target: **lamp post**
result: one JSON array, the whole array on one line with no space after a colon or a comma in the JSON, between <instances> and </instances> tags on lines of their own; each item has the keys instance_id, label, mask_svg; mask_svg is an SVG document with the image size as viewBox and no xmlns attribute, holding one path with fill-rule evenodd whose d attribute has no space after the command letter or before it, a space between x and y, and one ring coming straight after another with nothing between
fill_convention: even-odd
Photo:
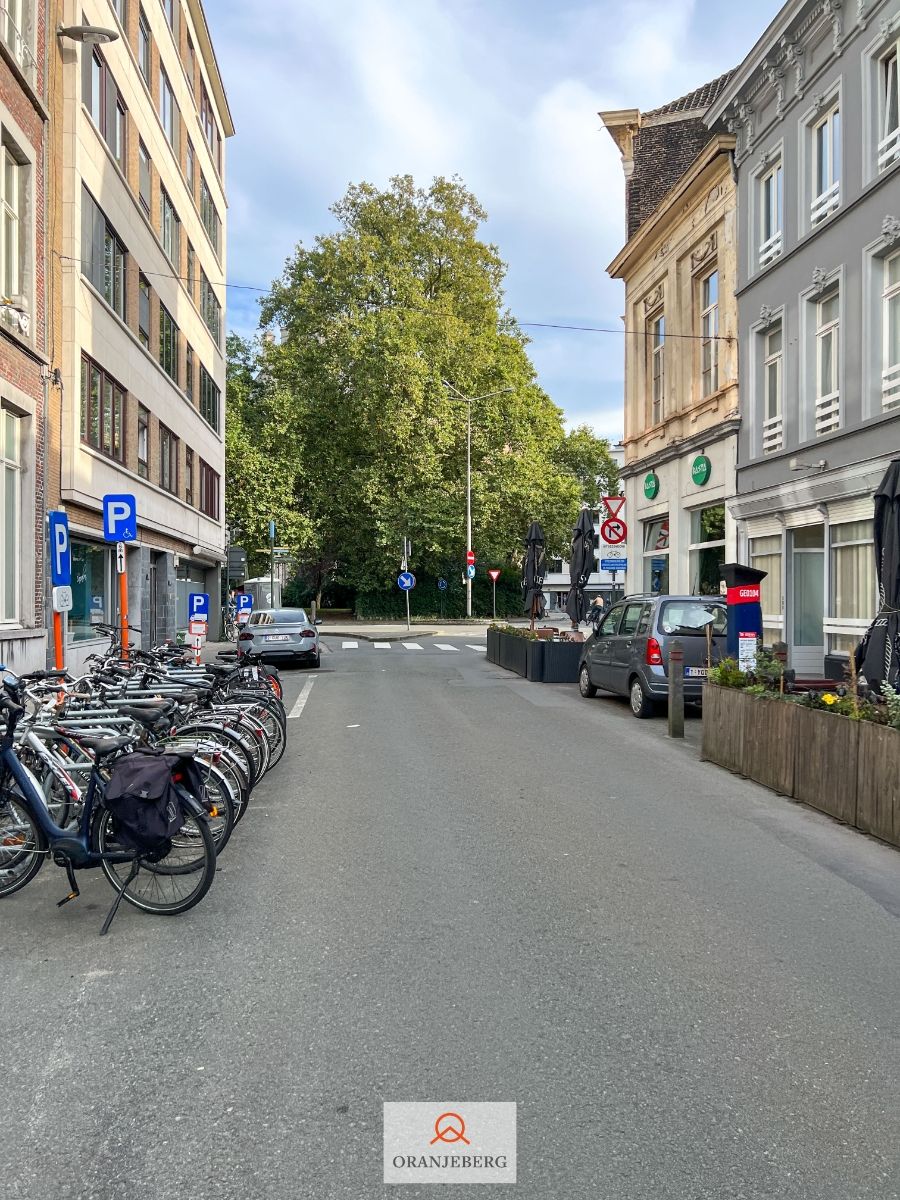
<instances>
[{"instance_id":1,"label":"lamp post","mask_svg":"<svg viewBox=\"0 0 900 1200\"><path fill-rule=\"evenodd\" d=\"M443 384L460 398L467 402L467 456L466 479L466 523L467 551L472 549L471 473L471 416L473 403L502 394L508 393L516 390L510 386L475 397L467 397L453 385L446 380L442 380ZM468 619L472 617L472 580L467 574L466 585L466 613Z\"/></svg>"}]
</instances>

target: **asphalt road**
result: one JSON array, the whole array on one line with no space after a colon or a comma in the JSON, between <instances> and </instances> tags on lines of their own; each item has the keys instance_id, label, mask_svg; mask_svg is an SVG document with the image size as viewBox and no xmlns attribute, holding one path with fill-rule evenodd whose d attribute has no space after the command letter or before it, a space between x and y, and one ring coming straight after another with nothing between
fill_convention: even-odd
<instances>
[{"instance_id":1,"label":"asphalt road","mask_svg":"<svg viewBox=\"0 0 900 1200\"><path fill-rule=\"evenodd\" d=\"M518 1104L518 1184L475 1192L544 1200L889 1200L900 1196L900 858L895 852L698 760L695 745L668 742L663 721L637 722L619 700L583 701L574 689L527 684L486 663L472 633L437 640L460 649L331 645L320 672L287 672L287 703L302 697L286 756L259 788L204 903L179 919L153 918L123 907L107 939L96 936L112 894L98 874L82 876L82 900L57 910L65 875L52 866L2 908L0 966L3 1085L0 1089L0 1190L5 1197L173 1200L365 1200L393 1193L381 1183L382 1102L411 1100L514 1101ZM434 1188L406 1186L400 1196L429 1196Z\"/></svg>"}]
</instances>

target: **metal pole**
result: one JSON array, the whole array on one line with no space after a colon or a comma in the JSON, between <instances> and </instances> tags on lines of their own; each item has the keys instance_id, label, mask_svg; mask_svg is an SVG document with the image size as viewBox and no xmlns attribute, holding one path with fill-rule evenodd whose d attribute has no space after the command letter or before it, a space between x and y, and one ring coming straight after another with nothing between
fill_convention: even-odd
<instances>
[{"instance_id":1,"label":"metal pole","mask_svg":"<svg viewBox=\"0 0 900 1200\"><path fill-rule=\"evenodd\" d=\"M671 738L684 739L684 653L682 641L674 638L670 644L668 666L669 699L668 708L668 733Z\"/></svg>"},{"instance_id":2,"label":"metal pole","mask_svg":"<svg viewBox=\"0 0 900 1200\"><path fill-rule=\"evenodd\" d=\"M493 619L496 623L496 580L493 580Z\"/></svg>"},{"instance_id":3,"label":"metal pole","mask_svg":"<svg viewBox=\"0 0 900 1200\"><path fill-rule=\"evenodd\" d=\"M276 607L274 602L275 598L274 587L274 553L275 531L274 521L270 521L269 531L270 535L270 606L273 610Z\"/></svg>"},{"instance_id":4,"label":"metal pole","mask_svg":"<svg viewBox=\"0 0 900 1200\"><path fill-rule=\"evenodd\" d=\"M471 482L471 399L467 399L467 547L467 552L472 549ZM466 608L467 618L472 618L472 582L467 570L466 593Z\"/></svg>"}]
</instances>

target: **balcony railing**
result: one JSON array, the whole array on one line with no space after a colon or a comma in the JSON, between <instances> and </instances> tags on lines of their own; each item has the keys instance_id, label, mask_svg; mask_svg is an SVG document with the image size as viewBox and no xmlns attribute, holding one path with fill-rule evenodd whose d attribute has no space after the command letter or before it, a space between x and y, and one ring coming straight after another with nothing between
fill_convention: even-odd
<instances>
[{"instance_id":1,"label":"balcony railing","mask_svg":"<svg viewBox=\"0 0 900 1200\"><path fill-rule=\"evenodd\" d=\"M811 206L811 223L815 224L822 220L840 205L840 182L836 181L831 187L813 200Z\"/></svg>"},{"instance_id":2,"label":"balcony railing","mask_svg":"<svg viewBox=\"0 0 900 1200\"><path fill-rule=\"evenodd\" d=\"M19 68L31 86L35 87L37 76L37 62L25 36L15 23L4 0L0 0L0 39L13 57Z\"/></svg>"},{"instance_id":3,"label":"balcony railing","mask_svg":"<svg viewBox=\"0 0 900 1200\"><path fill-rule=\"evenodd\" d=\"M889 368L882 373L882 405L884 411L889 411L900 407L900 363Z\"/></svg>"},{"instance_id":4,"label":"balcony railing","mask_svg":"<svg viewBox=\"0 0 900 1200\"><path fill-rule=\"evenodd\" d=\"M900 128L899 126L878 143L878 170L881 171L887 168L891 163L900 158Z\"/></svg>"},{"instance_id":5,"label":"balcony railing","mask_svg":"<svg viewBox=\"0 0 900 1200\"><path fill-rule=\"evenodd\" d=\"M781 254L783 240L782 231L778 230L775 234L761 244L759 251L759 263L760 267L764 267Z\"/></svg>"},{"instance_id":6,"label":"balcony railing","mask_svg":"<svg viewBox=\"0 0 900 1200\"><path fill-rule=\"evenodd\" d=\"M815 430L817 437L822 435L838 428L840 424L840 392L834 392L828 395L817 398L815 404Z\"/></svg>"},{"instance_id":7,"label":"balcony railing","mask_svg":"<svg viewBox=\"0 0 900 1200\"><path fill-rule=\"evenodd\" d=\"M783 443L783 424L782 417L780 414L767 419L763 423L763 453L772 453L782 449Z\"/></svg>"}]
</instances>

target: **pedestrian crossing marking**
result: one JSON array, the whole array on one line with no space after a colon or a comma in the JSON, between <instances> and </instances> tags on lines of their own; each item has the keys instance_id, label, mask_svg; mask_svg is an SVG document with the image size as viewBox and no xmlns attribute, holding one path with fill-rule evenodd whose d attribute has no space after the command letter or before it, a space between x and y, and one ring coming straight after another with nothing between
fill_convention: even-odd
<instances>
[{"instance_id":1,"label":"pedestrian crossing marking","mask_svg":"<svg viewBox=\"0 0 900 1200\"><path fill-rule=\"evenodd\" d=\"M373 644L374 648L385 649L390 649L392 645L388 642L374 642Z\"/></svg>"},{"instance_id":2,"label":"pedestrian crossing marking","mask_svg":"<svg viewBox=\"0 0 900 1200\"><path fill-rule=\"evenodd\" d=\"M404 642L403 645L406 649L413 650L419 650L423 648L419 643L411 642Z\"/></svg>"},{"instance_id":3,"label":"pedestrian crossing marking","mask_svg":"<svg viewBox=\"0 0 900 1200\"><path fill-rule=\"evenodd\" d=\"M435 647L442 650L446 650L458 652L460 648L449 644L443 644L435 643Z\"/></svg>"},{"instance_id":4,"label":"pedestrian crossing marking","mask_svg":"<svg viewBox=\"0 0 900 1200\"><path fill-rule=\"evenodd\" d=\"M467 648L486 653L486 645L467 644Z\"/></svg>"},{"instance_id":5,"label":"pedestrian crossing marking","mask_svg":"<svg viewBox=\"0 0 900 1200\"><path fill-rule=\"evenodd\" d=\"M342 644L342 649L354 649L358 648L359 643L356 641L344 641Z\"/></svg>"}]
</instances>

